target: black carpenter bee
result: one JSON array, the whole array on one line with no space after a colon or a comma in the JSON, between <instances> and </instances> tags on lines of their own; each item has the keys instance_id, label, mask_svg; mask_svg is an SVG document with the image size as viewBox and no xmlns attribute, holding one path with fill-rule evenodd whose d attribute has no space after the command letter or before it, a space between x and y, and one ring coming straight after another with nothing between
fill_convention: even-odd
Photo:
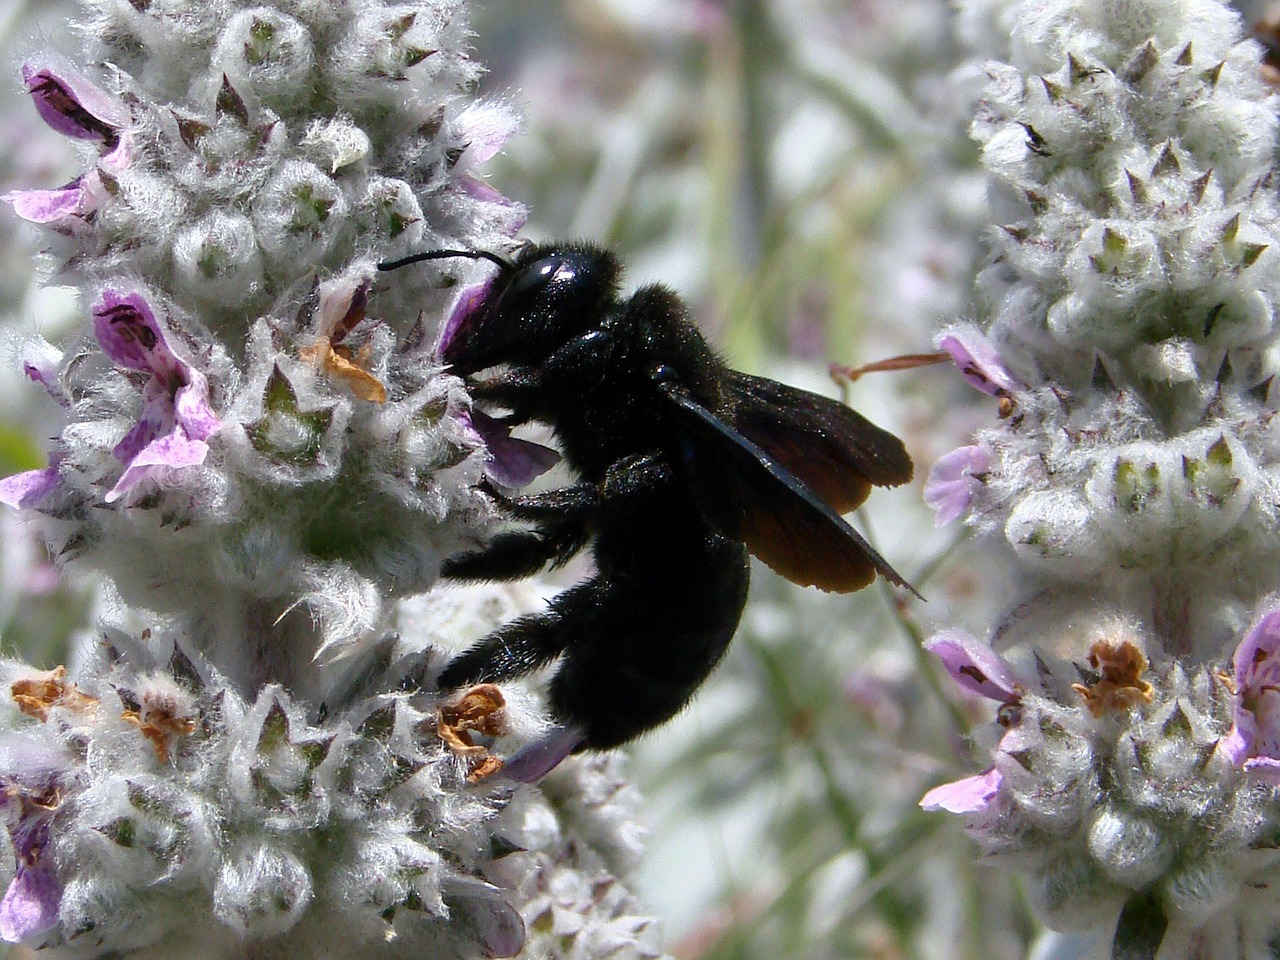
<instances>
[{"instance_id":1,"label":"black carpenter bee","mask_svg":"<svg viewBox=\"0 0 1280 960\"><path fill-rule=\"evenodd\" d=\"M448 559L443 575L466 580L506 580L527 576L591 547L596 573L552 599L546 612L515 619L452 660L438 680L441 689L514 679L563 658L550 684L550 706L559 726L552 735L512 757L505 772L514 779L536 780L573 750L615 748L680 712L720 659L736 630L748 592L748 552L796 583L844 593L861 589L879 574L895 584L912 589L841 516L863 502L872 485L897 486L912 478L912 464L901 441L835 400L730 369L713 352L674 293L658 284L642 287L626 300L618 298L619 261L610 252L584 243L528 247L513 263L486 252L438 250L379 265L384 271L422 260L457 257L486 258L500 267L488 290L443 340L440 355L463 378L502 364L506 370L472 386L476 403L508 410L507 424L541 421L551 427L579 483L546 492L498 498L510 516L528 526L500 534L484 549Z\"/></svg>"}]
</instances>

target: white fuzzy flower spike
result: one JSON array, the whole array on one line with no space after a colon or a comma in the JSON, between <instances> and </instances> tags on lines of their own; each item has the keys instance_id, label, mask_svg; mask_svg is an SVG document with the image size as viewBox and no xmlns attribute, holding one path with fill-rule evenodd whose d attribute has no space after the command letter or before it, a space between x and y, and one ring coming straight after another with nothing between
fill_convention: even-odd
<instances>
[{"instance_id":1,"label":"white fuzzy flower spike","mask_svg":"<svg viewBox=\"0 0 1280 960\"><path fill-rule=\"evenodd\" d=\"M930 791L924 805L964 815L985 849L1027 873L1046 922L1056 930L1110 932L1115 956L1206 959L1261 955L1280 926L1280 913L1257 896L1276 881L1269 838L1280 825L1275 729L1267 683L1280 567L1276 535L1280 449L1274 435L1275 317L1280 295L1280 212L1276 200L1277 112L1261 76L1258 46L1244 39L1237 13L1214 0L1103 2L1010 3L1008 62L986 64L988 86L973 127L990 180L996 223L991 261L978 280L987 305L986 330L956 325L938 339L973 385L996 398L997 423L937 465L926 492L943 520L962 516L1017 563L1018 595L991 633L1024 691L1002 701L989 769ZM960 655L940 638L933 646L965 688L974 689L973 663L1001 663L994 653ZM1236 647L1235 678L1224 668Z\"/></svg>"},{"instance_id":2,"label":"white fuzzy flower spike","mask_svg":"<svg viewBox=\"0 0 1280 960\"><path fill-rule=\"evenodd\" d=\"M452 627L482 633L511 611L472 595L473 610L428 594L446 556L484 541L494 520L490 501L474 489L484 471L527 482L554 454L473 420L462 381L446 372L432 347L473 264L463 259L381 280L375 265L431 246L498 251L510 248L524 211L477 178L519 123L506 103L477 101L464 7L454 0L398 2L87 0L85 69L51 57L29 61L21 72L37 115L83 150L83 172L69 183L7 193L16 214L44 228L58 281L78 286L85 313L81 336L62 350L40 342L27 351L27 373L66 413L46 468L0 479L0 501L34 516L61 561L107 574L110 615L69 670L40 671L16 661L0 665L0 797L19 864L0 903L0 936L58 957L339 958L502 957L519 954L546 906L563 923L548 954L571 942L576 957L653 956L632 900L611 871L631 868L608 849L634 843L629 811L606 797L586 813L498 775L506 758L547 733L532 696L486 685L443 698L433 689ZM546 827L541 835L518 820L521 812ZM513 605L514 588L489 588Z\"/></svg>"}]
</instances>

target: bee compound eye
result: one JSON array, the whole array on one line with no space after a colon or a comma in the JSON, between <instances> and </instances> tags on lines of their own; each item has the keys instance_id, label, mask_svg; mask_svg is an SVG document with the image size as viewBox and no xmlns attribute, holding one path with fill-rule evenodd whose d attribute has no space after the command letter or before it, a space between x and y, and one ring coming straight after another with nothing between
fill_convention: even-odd
<instances>
[{"instance_id":1,"label":"bee compound eye","mask_svg":"<svg viewBox=\"0 0 1280 960\"><path fill-rule=\"evenodd\" d=\"M555 255L542 258L519 269L512 280L508 289L508 297L523 298L538 295L552 283L565 283L573 280L576 272L572 264L561 256Z\"/></svg>"}]
</instances>

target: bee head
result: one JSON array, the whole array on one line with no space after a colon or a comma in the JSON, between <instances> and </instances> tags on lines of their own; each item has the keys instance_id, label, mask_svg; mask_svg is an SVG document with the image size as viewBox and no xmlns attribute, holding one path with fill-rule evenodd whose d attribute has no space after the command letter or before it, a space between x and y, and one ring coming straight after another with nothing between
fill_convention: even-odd
<instances>
[{"instance_id":1,"label":"bee head","mask_svg":"<svg viewBox=\"0 0 1280 960\"><path fill-rule=\"evenodd\" d=\"M435 251L381 266L385 270L418 260L457 256L489 259L499 265L499 271L487 283L460 299L442 334L439 347L440 357L461 377L497 364L536 365L547 359L556 349L598 324L616 292L619 264L609 251L589 245L560 244L528 247L512 264L490 254L468 251Z\"/></svg>"}]
</instances>

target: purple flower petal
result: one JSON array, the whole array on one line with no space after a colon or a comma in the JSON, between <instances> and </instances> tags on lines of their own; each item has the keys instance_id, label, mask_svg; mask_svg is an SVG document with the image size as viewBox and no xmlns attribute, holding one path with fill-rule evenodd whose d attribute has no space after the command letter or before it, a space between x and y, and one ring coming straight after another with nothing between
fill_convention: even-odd
<instances>
[{"instance_id":1,"label":"purple flower petal","mask_svg":"<svg viewBox=\"0 0 1280 960\"><path fill-rule=\"evenodd\" d=\"M485 473L495 482L504 487L512 489L525 486L557 464L561 458L558 452L548 447L533 442L511 437L510 427L474 408L470 414L470 421L475 431L486 445L490 457Z\"/></svg>"},{"instance_id":2,"label":"purple flower petal","mask_svg":"<svg viewBox=\"0 0 1280 960\"><path fill-rule=\"evenodd\" d=\"M174 354L146 298L141 293L107 289L93 312L94 331L106 354L124 367L153 374L144 388L139 421L116 446L112 453L127 469L105 499L111 503L159 468L173 468L203 464L209 449L204 441L222 426L209 404L207 380L197 370Z\"/></svg>"},{"instance_id":3,"label":"purple flower petal","mask_svg":"<svg viewBox=\"0 0 1280 960\"><path fill-rule=\"evenodd\" d=\"M980 477L991 469L994 461L992 451L984 445L978 444L959 448L945 455L935 462L926 481L923 494L925 502L935 513L935 525L941 527L965 513L983 485Z\"/></svg>"},{"instance_id":4,"label":"purple flower petal","mask_svg":"<svg viewBox=\"0 0 1280 960\"><path fill-rule=\"evenodd\" d=\"M70 225L70 221L76 220L75 225L79 226L79 215L83 213L84 191L82 186L83 178L79 177L62 187L50 190L33 189L11 191L0 196L0 200L11 204L16 214L26 221L37 224Z\"/></svg>"},{"instance_id":5,"label":"purple flower petal","mask_svg":"<svg viewBox=\"0 0 1280 960\"><path fill-rule=\"evenodd\" d=\"M505 763L500 776L523 783L533 783L545 776L585 741L585 735L579 728L556 726L544 736L522 747Z\"/></svg>"},{"instance_id":6,"label":"purple flower petal","mask_svg":"<svg viewBox=\"0 0 1280 960\"><path fill-rule=\"evenodd\" d=\"M986 698L1009 704L1019 703L1023 694L1022 687L1004 660L988 646L964 631L948 631L933 638L925 644L926 649L938 656L950 676L961 687Z\"/></svg>"},{"instance_id":7,"label":"purple flower petal","mask_svg":"<svg viewBox=\"0 0 1280 960\"><path fill-rule=\"evenodd\" d=\"M1236 649L1233 659L1236 681L1240 688L1280 685L1280 614L1279 610L1267 614L1251 629Z\"/></svg>"},{"instance_id":8,"label":"purple flower petal","mask_svg":"<svg viewBox=\"0 0 1280 960\"><path fill-rule=\"evenodd\" d=\"M186 386L180 388L174 397L175 419L187 436L193 440L206 440L221 428L222 422L216 415L209 404L207 382L203 376L192 368L184 365L188 382Z\"/></svg>"},{"instance_id":9,"label":"purple flower petal","mask_svg":"<svg viewBox=\"0 0 1280 960\"><path fill-rule=\"evenodd\" d=\"M9 943L18 943L48 931L58 924L58 910L62 893L61 885L46 858L37 853L34 863L27 863L25 858L21 858L14 877L0 902L0 939Z\"/></svg>"},{"instance_id":10,"label":"purple flower petal","mask_svg":"<svg viewBox=\"0 0 1280 960\"><path fill-rule=\"evenodd\" d=\"M1236 765L1260 767L1280 758L1280 611L1272 611L1262 617L1246 635L1236 649L1233 660L1236 688L1236 700L1232 730L1218 747Z\"/></svg>"},{"instance_id":11,"label":"purple flower petal","mask_svg":"<svg viewBox=\"0 0 1280 960\"><path fill-rule=\"evenodd\" d=\"M495 900L472 909L472 920L486 956L494 958L514 958L522 951L526 938L526 932L522 917L512 906L502 901Z\"/></svg>"},{"instance_id":12,"label":"purple flower petal","mask_svg":"<svg viewBox=\"0 0 1280 960\"><path fill-rule=\"evenodd\" d=\"M19 509L25 509L35 507L57 488L60 482L60 476L56 465L46 468L15 474L0 480L0 503Z\"/></svg>"},{"instance_id":13,"label":"purple flower petal","mask_svg":"<svg viewBox=\"0 0 1280 960\"><path fill-rule=\"evenodd\" d=\"M1002 784L1002 774L994 767L983 773L933 788L924 795L918 804L927 811L940 810L955 814L975 813L987 809L995 799Z\"/></svg>"},{"instance_id":14,"label":"purple flower petal","mask_svg":"<svg viewBox=\"0 0 1280 960\"><path fill-rule=\"evenodd\" d=\"M317 330L333 344L340 344L351 331L365 319L371 282L367 277L347 277L344 282L338 284L329 289L322 289L321 299L317 311Z\"/></svg>"},{"instance_id":15,"label":"purple flower petal","mask_svg":"<svg viewBox=\"0 0 1280 960\"><path fill-rule=\"evenodd\" d=\"M1239 767L1243 767L1248 759L1250 747L1256 735L1255 726L1252 721L1251 715L1242 721L1238 708L1234 724L1227 737L1218 741L1217 750L1232 764Z\"/></svg>"},{"instance_id":16,"label":"purple flower petal","mask_svg":"<svg viewBox=\"0 0 1280 960\"><path fill-rule=\"evenodd\" d=\"M43 386L50 397L63 406L70 406L70 401L59 381L58 371L63 359L63 353L42 338L36 337L28 340L23 349L23 371L30 380Z\"/></svg>"},{"instance_id":17,"label":"purple flower petal","mask_svg":"<svg viewBox=\"0 0 1280 960\"><path fill-rule=\"evenodd\" d=\"M457 182L463 192L474 199L486 202L497 203L510 206L511 201L495 188L484 181L468 175L463 175L458 178Z\"/></svg>"},{"instance_id":18,"label":"purple flower petal","mask_svg":"<svg viewBox=\"0 0 1280 960\"><path fill-rule=\"evenodd\" d=\"M455 135L465 146L455 164L455 169L462 173L492 158L517 131L520 123L519 115L505 103L491 101L474 103L461 112L455 120Z\"/></svg>"},{"instance_id":19,"label":"purple flower petal","mask_svg":"<svg viewBox=\"0 0 1280 960\"><path fill-rule=\"evenodd\" d=\"M484 282L464 289L459 296L443 326L435 348L436 356L446 357L451 346L472 323L476 315L483 310L494 286L496 276Z\"/></svg>"},{"instance_id":20,"label":"purple flower petal","mask_svg":"<svg viewBox=\"0 0 1280 960\"><path fill-rule=\"evenodd\" d=\"M1022 385L1010 374L997 353L980 330L972 325L961 325L950 328L936 340L938 348L948 353L972 386L981 391L993 396L1018 390Z\"/></svg>"},{"instance_id":21,"label":"purple flower petal","mask_svg":"<svg viewBox=\"0 0 1280 960\"><path fill-rule=\"evenodd\" d=\"M131 132L127 130L122 132L119 142L115 147L101 157L98 162L98 167L111 174L117 176L124 171L132 164L133 156L133 145ZM95 178L95 182L101 184L100 178Z\"/></svg>"},{"instance_id":22,"label":"purple flower petal","mask_svg":"<svg viewBox=\"0 0 1280 960\"><path fill-rule=\"evenodd\" d=\"M1243 764L1243 768L1253 779L1258 780L1274 785L1280 785L1280 759L1269 757L1258 757L1249 759Z\"/></svg>"},{"instance_id":23,"label":"purple flower petal","mask_svg":"<svg viewBox=\"0 0 1280 960\"><path fill-rule=\"evenodd\" d=\"M27 62L22 68L22 74L37 111L43 120L58 133L78 139L97 140L109 147L117 146L120 130L128 116L122 103L73 70L52 65L39 66Z\"/></svg>"},{"instance_id":24,"label":"purple flower petal","mask_svg":"<svg viewBox=\"0 0 1280 960\"><path fill-rule=\"evenodd\" d=\"M27 804L27 800L19 800L17 820L10 820L9 831L18 861L18 868L0 904L0 940L11 943L18 943L46 932L58 925L58 906L63 898L63 890L50 860L46 858L45 851L49 843L49 809Z\"/></svg>"},{"instance_id":25,"label":"purple flower petal","mask_svg":"<svg viewBox=\"0 0 1280 960\"><path fill-rule=\"evenodd\" d=\"M101 300L92 310L94 332L105 352L117 363L130 369L151 372L166 376L179 365L169 349L165 337L146 298L138 292L128 293L112 289L104 290Z\"/></svg>"},{"instance_id":26,"label":"purple flower petal","mask_svg":"<svg viewBox=\"0 0 1280 960\"><path fill-rule=\"evenodd\" d=\"M151 442L129 461L127 468L114 487L106 496L106 502L114 502L143 480L160 470L195 466L204 463L210 448L204 441L189 439L180 426L174 431Z\"/></svg>"}]
</instances>

